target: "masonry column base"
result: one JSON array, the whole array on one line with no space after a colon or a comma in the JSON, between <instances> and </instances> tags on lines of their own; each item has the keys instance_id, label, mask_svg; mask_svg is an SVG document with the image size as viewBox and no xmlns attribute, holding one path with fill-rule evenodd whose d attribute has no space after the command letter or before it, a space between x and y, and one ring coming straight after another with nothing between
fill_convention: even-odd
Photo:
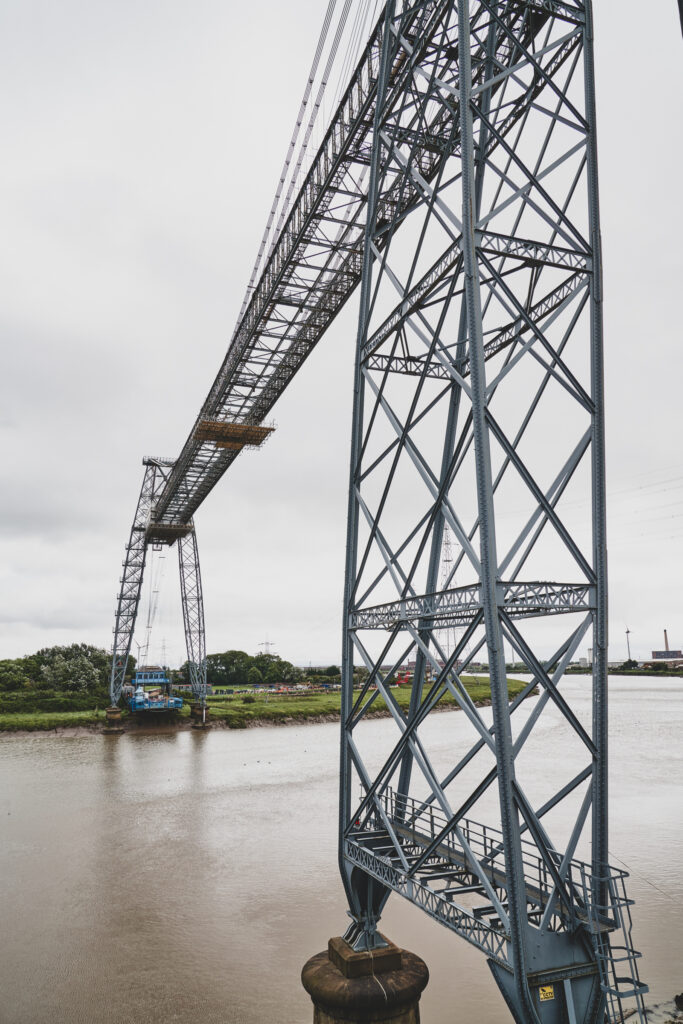
<instances>
[{"instance_id":1,"label":"masonry column base","mask_svg":"<svg viewBox=\"0 0 683 1024\"><path fill-rule=\"evenodd\" d=\"M330 939L327 949L308 960L302 971L302 984L311 997L314 1007L313 1024L420 1024L419 999L429 979L428 967L420 957L389 942L387 947L369 952L356 952L340 937Z\"/></svg>"},{"instance_id":2,"label":"masonry column base","mask_svg":"<svg viewBox=\"0 0 683 1024\"><path fill-rule=\"evenodd\" d=\"M124 729L121 717L121 709L117 706L111 706L105 709L106 719L103 733L108 734L120 734L124 732Z\"/></svg>"},{"instance_id":3,"label":"masonry column base","mask_svg":"<svg viewBox=\"0 0 683 1024\"><path fill-rule=\"evenodd\" d=\"M202 713L202 706L200 702L194 702L190 705L192 724L192 728L199 729L209 728L210 724L209 720L210 710L208 705L206 706L204 716Z\"/></svg>"}]
</instances>

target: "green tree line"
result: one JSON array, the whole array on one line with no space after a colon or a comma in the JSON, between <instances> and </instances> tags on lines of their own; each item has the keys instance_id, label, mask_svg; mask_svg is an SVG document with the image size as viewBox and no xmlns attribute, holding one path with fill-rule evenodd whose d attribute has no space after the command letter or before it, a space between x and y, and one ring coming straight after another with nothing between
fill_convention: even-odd
<instances>
[{"instance_id":1,"label":"green tree line","mask_svg":"<svg viewBox=\"0 0 683 1024\"><path fill-rule=\"evenodd\" d=\"M289 686L322 676L328 681L339 677L340 669L335 666L305 672L290 662L276 655L261 653L252 656L241 650L231 650L221 653L207 655L207 683L215 689L237 689L262 685L277 687L281 685ZM189 674L187 661L174 676L175 680L180 683L189 683Z\"/></svg>"},{"instance_id":2,"label":"green tree line","mask_svg":"<svg viewBox=\"0 0 683 1024\"><path fill-rule=\"evenodd\" d=\"M105 707L109 702L109 683L112 657L105 651L87 644L79 643L45 648L21 658L0 660L0 712L67 711L82 711ZM338 682L340 670L336 665L305 671L276 655L261 653L252 656L241 650L232 650L207 657L207 680L214 689L239 689L261 685L271 686L292 685L303 681ZM188 664L170 673L174 682L189 683ZM130 655L127 667L128 678L135 671L136 659Z\"/></svg>"},{"instance_id":3,"label":"green tree line","mask_svg":"<svg viewBox=\"0 0 683 1024\"><path fill-rule=\"evenodd\" d=\"M110 655L106 651L83 643L45 648L21 658L0 660L0 711L32 711L89 710L95 707L104 707L109 701L109 677L111 665ZM134 666L135 659L130 659Z\"/></svg>"}]
</instances>

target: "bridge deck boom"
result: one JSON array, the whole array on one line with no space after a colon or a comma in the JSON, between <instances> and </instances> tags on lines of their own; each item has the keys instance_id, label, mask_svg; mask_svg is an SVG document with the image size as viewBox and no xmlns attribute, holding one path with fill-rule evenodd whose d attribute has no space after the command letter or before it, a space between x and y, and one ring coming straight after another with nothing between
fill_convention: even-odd
<instances>
[{"instance_id":1,"label":"bridge deck boom","mask_svg":"<svg viewBox=\"0 0 683 1024\"><path fill-rule=\"evenodd\" d=\"M207 422L260 425L361 280L367 199L367 176L372 143L381 42L381 18L368 42L244 313L234 332L227 354L152 513L157 523L187 523L239 453L242 446L226 446L208 436L202 425ZM408 188L397 169L394 189L388 188L380 201L379 215L394 227L460 143L457 114L442 107L415 140L417 176ZM434 0L410 13L402 49L390 72L391 88L399 98L403 81L413 67L423 61L448 3ZM496 57L501 67L515 63L508 42L501 33ZM523 113L522 108L509 117L508 132ZM527 3L519 4L519 25L524 23ZM547 16L540 10L535 16L535 31Z\"/></svg>"}]
</instances>

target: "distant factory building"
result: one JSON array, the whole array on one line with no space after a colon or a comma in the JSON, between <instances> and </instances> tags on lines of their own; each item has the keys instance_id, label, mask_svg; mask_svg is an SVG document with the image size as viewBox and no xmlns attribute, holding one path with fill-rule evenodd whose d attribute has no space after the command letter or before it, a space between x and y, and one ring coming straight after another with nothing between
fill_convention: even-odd
<instances>
[{"instance_id":1,"label":"distant factory building","mask_svg":"<svg viewBox=\"0 0 683 1024\"><path fill-rule=\"evenodd\" d=\"M665 628L664 633L664 638L665 650L652 650L652 661L643 663L643 667L648 668L660 668L665 666L671 668L679 668L683 667L683 651L679 649L670 649L669 646L667 630Z\"/></svg>"}]
</instances>

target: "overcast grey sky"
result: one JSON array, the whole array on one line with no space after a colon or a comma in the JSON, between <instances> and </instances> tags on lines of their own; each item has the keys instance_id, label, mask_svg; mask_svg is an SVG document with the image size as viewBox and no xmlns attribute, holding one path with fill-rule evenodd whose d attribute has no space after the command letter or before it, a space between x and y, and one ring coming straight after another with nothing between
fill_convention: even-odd
<instances>
[{"instance_id":1,"label":"overcast grey sky","mask_svg":"<svg viewBox=\"0 0 683 1024\"><path fill-rule=\"evenodd\" d=\"M0 657L14 657L53 644L85 641L109 648L121 561L142 477L142 455L176 456L222 359L252 266L322 21L323 0L238 4L217 0L167 1L3 0L0 40L0 115L4 154L0 169L2 365L0 419ZM600 0L595 4L598 113L606 305L611 657L625 657L625 627L638 658L661 646L664 626L675 646L683 646L683 509L680 207L682 44L675 0L656 0L645 8L634 0ZM238 647L254 653L267 636L281 655L301 664L339 661L353 342L356 306L352 301L275 408L278 430L262 451L241 455L196 516L204 582L209 651ZM163 589L155 643L163 636L171 665L184 659L176 583ZM169 552L165 577L175 580L175 552Z\"/></svg>"}]
</instances>

